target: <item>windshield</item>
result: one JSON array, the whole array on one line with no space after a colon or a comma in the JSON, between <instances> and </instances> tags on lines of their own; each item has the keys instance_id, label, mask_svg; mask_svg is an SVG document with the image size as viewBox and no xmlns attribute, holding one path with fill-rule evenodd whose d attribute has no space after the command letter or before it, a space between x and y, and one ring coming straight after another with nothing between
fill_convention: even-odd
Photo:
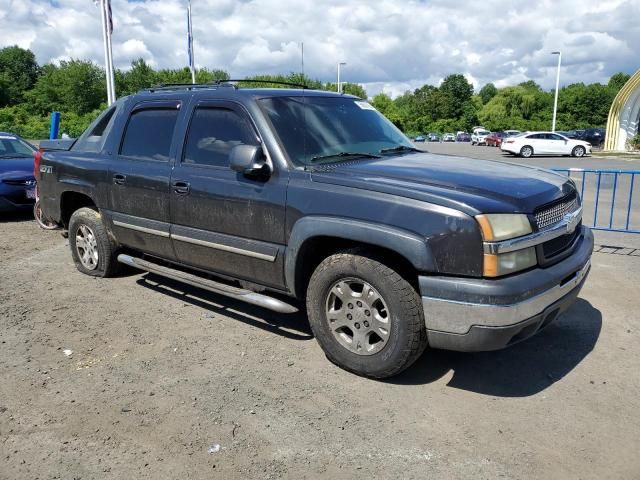
<instances>
[{"instance_id":1,"label":"windshield","mask_svg":"<svg viewBox=\"0 0 640 480\"><path fill-rule=\"evenodd\" d=\"M297 165L306 165L322 163L330 163L351 160L359 156L371 158L386 154L395 154L414 151L413 145L404 134L367 102L347 97L333 97L298 96L294 97L270 97L259 100L260 104L273 125L283 146L292 162Z\"/></svg>"},{"instance_id":2,"label":"windshield","mask_svg":"<svg viewBox=\"0 0 640 480\"><path fill-rule=\"evenodd\" d=\"M0 135L0 159L7 158L26 158L34 156L35 148L26 142L16 137L8 135Z\"/></svg>"}]
</instances>

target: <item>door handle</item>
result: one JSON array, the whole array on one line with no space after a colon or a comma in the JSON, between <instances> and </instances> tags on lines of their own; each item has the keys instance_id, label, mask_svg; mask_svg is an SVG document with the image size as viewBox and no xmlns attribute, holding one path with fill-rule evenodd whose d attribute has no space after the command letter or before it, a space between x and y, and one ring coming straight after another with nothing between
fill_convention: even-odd
<instances>
[{"instance_id":1,"label":"door handle","mask_svg":"<svg viewBox=\"0 0 640 480\"><path fill-rule=\"evenodd\" d=\"M126 176L122 174L114 174L113 177L113 182L116 184L120 185L124 185L126 181Z\"/></svg>"},{"instance_id":2,"label":"door handle","mask_svg":"<svg viewBox=\"0 0 640 480\"><path fill-rule=\"evenodd\" d=\"M176 181L172 184L174 192L179 195L188 195L190 192L190 185L188 182L182 181Z\"/></svg>"}]
</instances>

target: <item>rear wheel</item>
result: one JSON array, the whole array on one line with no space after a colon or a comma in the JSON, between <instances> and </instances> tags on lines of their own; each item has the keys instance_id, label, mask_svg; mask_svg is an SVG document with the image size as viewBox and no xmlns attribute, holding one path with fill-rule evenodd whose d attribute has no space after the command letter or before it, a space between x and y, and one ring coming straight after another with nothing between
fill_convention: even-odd
<instances>
[{"instance_id":1,"label":"rear wheel","mask_svg":"<svg viewBox=\"0 0 640 480\"><path fill-rule=\"evenodd\" d=\"M74 212L69 223L69 242L74 263L79 271L90 276L105 277L113 276L119 268L115 253L117 245L108 234L103 224L100 213L91 208L85 207Z\"/></svg>"},{"instance_id":2,"label":"rear wheel","mask_svg":"<svg viewBox=\"0 0 640 480\"><path fill-rule=\"evenodd\" d=\"M579 146L574 147L571 155L574 157L582 157L585 155L586 151L586 149L582 146L579 145Z\"/></svg>"},{"instance_id":3,"label":"rear wheel","mask_svg":"<svg viewBox=\"0 0 640 480\"><path fill-rule=\"evenodd\" d=\"M530 158L533 154L533 149L531 146L525 145L527 146L523 146L520 151L520 156L524 158Z\"/></svg>"},{"instance_id":4,"label":"rear wheel","mask_svg":"<svg viewBox=\"0 0 640 480\"><path fill-rule=\"evenodd\" d=\"M309 282L307 293L307 308L310 324L316 338L329 360L341 367L357 374L374 378L383 378L395 375L407 368L421 355L427 344L426 330L420 297L414 288L399 273L361 251L350 251L329 256L315 270Z\"/></svg>"}]
</instances>

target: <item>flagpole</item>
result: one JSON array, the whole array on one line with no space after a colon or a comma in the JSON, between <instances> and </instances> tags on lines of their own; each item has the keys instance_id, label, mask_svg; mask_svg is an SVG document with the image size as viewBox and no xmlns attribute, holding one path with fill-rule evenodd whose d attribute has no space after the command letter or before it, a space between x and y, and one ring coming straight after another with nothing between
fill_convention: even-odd
<instances>
[{"instance_id":1,"label":"flagpole","mask_svg":"<svg viewBox=\"0 0 640 480\"><path fill-rule=\"evenodd\" d=\"M111 77L109 74L109 53L107 32L108 28L107 24L105 8L104 0L100 0L100 5L102 24L104 49L105 63L106 84L107 90L107 102L110 106L113 102L111 84Z\"/></svg>"},{"instance_id":2,"label":"flagpole","mask_svg":"<svg viewBox=\"0 0 640 480\"><path fill-rule=\"evenodd\" d=\"M108 57L109 65L109 69L108 73L110 78L111 90L111 97L113 102L117 100L115 88L114 68L113 64L112 41L112 16L110 11L110 0L104 0L105 7L107 18L108 18L106 31L107 35Z\"/></svg>"},{"instance_id":3,"label":"flagpole","mask_svg":"<svg viewBox=\"0 0 640 480\"><path fill-rule=\"evenodd\" d=\"M196 84L195 71L195 64L193 43L192 20L191 0L188 0L188 38L189 60L189 66L191 73L192 80L192 84Z\"/></svg>"}]
</instances>

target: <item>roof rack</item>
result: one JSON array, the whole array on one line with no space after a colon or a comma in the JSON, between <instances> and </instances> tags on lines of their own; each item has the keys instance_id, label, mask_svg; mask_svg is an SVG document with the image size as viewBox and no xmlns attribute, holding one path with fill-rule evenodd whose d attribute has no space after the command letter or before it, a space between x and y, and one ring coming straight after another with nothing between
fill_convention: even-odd
<instances>
[{"instance_id":1,"label":"roof rack","mask_svg":"<svg viewBox=\"0 0 640 480\"><path fill-rule=\"evenodd\" d=\"M237 88L239 87L233 83L236 82L270 84L280 85L294 87L304 89L309 89L308 85L289 82L277 81L258 79L223 79L214 81L204 84L180 83L171 83L155 85L149 88L142 89L141 91L147 91L151 93L158 91L185 90L192 90L210 88L220 86Z\"/></svg>"},{"instance_id":2,"label":"roof rack","mask_svg":"<svg viewBox=\"0 0 640 480\"><path fill-rule=\"evenodd\" d=\"M289 86L305 89L309 89L308 85L291 82L277 81L273 80L259 79L228 79L224 80L217 80L210 83L216 84L220 84L236 82L251 83L271 84Z\"/></svg>"},{"instance_id":3,"label":"roof rack","mask_svg":"<svg viewBox=\"0 0 640 480\"><path fill-rule=\"evenodd\" d=\"M214 83L201 84L183 83L168 83L166 84L161 84L152 86L148 88L145 88L139 91L148 91L152 93L156 91L173 90L193 90L197 89L210 88L218 85Z\"/></svg>"}]
</instances>

